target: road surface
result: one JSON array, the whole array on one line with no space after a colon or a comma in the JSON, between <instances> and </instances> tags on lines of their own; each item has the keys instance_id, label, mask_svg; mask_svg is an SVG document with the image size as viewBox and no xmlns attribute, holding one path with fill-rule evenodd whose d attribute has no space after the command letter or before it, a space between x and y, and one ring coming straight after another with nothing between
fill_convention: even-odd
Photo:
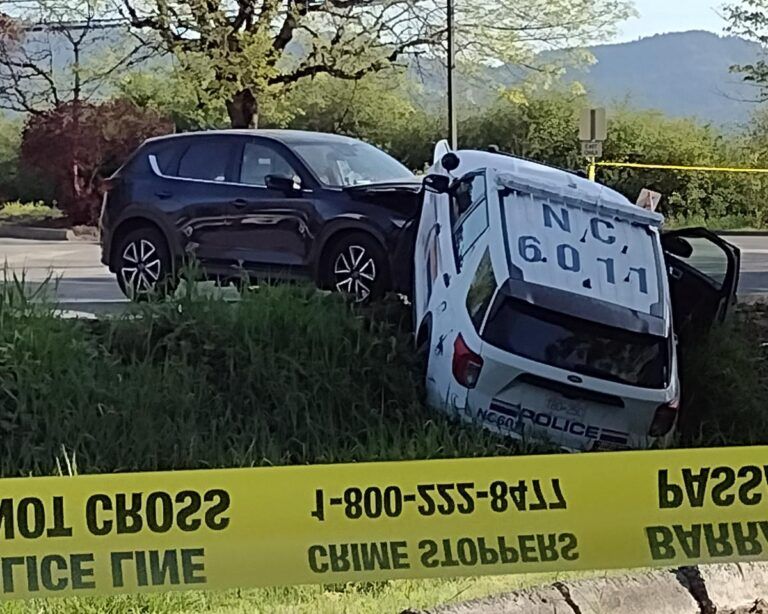
<instances>
[{"instance_id":1,"label":"road surface","mask_svg":"<svg viewBox=\"0 0 768 614\"><path fill-rule=\"evenodd\" d=\"M64 308L77 310L81 305L84 311L109 311L112 305L120 309L126 302L116 282L114 277L100 261L100 249L98 244L78 241L39 241L15 239L0 239L0 264L5 268L0 277L10 281L13 277L22 278L33 288L37 288L47 280L45 287L49 298L54 299Z\"/></svg>"},{"instance_id":2,"label":"road surface","mask_svg":"<svg viewBox=\"0 0 768 614\"><path fill-rule=\"evenodd\" d=\"M758 236L730 236L724 238L741 249L741 269L739 291L740 295L759 294L768 294L768 237Z\"/></svg>"},{"instance_id":3,"label":"road surface","mask_svg":"<svg viewBox=\"0 0 768 614\"><path fill-rule=\"evenodd\" d=\"M100 312L121 310L126 302L115 281L114 277L99 261L99 245L93 243L73 241L37 241L13 239L0 239L0 263L5 263L6 275L22 276L34 287L49 278L50 295L58 301L63 308L91 312ZM742 250L742 263L739 295L765 294L768 298L768 236L731 236L726 238ZM708 253L701 256L705 259L710 258L714 267L717 259Z\"/></svg>"}]
</instances>

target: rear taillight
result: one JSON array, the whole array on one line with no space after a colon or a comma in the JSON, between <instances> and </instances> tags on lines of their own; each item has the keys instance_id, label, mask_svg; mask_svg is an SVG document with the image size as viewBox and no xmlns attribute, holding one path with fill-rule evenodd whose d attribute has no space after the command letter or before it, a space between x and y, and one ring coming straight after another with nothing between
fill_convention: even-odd
<instances>
[{"instance_id":1,"label":"rear taillight","mask_svg":"<svg viewBox=\"0 0 768 614\"><path fill-rule=\"evenodd\" d=\"M669 403L659 406L656 411L649 430L650 437L661 437L669 433L674 425L677 418L679 407L679 399L675 399Z\"/></svg>"},{"instance_id":2,"label":"rear taillight","mask_svg":"<svg viewBox=\"0 0 768 614\"><path fill-rule=\"evenodd\" d=\"M454 343L454 349L452 365L452 370L454 378L463 386L467 388L473 388L476 386L483 364L482 358L467 346L461 334L459 334Z\"/></svg>"}]
</instances>

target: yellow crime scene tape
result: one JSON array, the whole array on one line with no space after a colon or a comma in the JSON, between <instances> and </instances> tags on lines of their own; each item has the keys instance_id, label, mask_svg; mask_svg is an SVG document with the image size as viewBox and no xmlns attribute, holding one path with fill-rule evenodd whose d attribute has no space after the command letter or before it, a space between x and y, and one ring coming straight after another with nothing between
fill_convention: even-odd
<instances>
[{"instance_id":1,"label":"yellow crime scene tape","mask_svg":"<svg viewBox=\"0 0 768 614\"><path fill-rule=\"evenodd\" d=\"M646 170L663 170L686 171L711 172L732 173L759 174L768 174L768 169L762 168L728 167L704 166L692 166L642 163L594 161L588 165L588 178L593 182L596 177L596 170L598 167L607 168L624 168Z\"/></svg>"},{"instance_id":2,"label":"yellow crime scene tape","mask_svg":"<svg viewBox=\"0 0 768 614\"><path fill-rule=\"evenodd\" d=\"M317 583L658 566L768 559L768 446L698 450L653 451L219 470L208 470L0 480L0 576L3 599Z\"/></svg>"}]
</instances>

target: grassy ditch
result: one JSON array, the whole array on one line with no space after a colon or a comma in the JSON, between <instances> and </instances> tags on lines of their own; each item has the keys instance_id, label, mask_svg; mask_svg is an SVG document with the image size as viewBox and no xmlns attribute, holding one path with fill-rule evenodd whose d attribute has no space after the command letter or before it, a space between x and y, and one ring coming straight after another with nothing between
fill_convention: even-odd
<instances>
[{"instance_id":1,"label":"grassy ditch","mask_svg":"<svg viewBox=\"0 0 768 614\"><path fill-rule=\"evenodd\" d=\"M684 356L682 378L690 380L689 395L683 408L682 427L684 434L680 439L680 445L693 446L762 445L768 443L768 305L740 306L726 324L713 329L708 337L693 351Z\"/></svg>"},{"instance_id":2,"label":"grassy ditch","mask_svg":"<svg viewBox=\"0 0 768 614\"><path fill-rule=\"evenodd\" d=\"M170 302L143 306L134 315L97 322L57 319L50 308L22 301L19 288L6 284L0 303L0 474L4 476L52 474L60 470L80 473L474 456L511 453L512 447L478 430L460 429L424 408L410 341L396 314L380 315L355 311L339 299L302 288L279 286L248 293L236 304L189 295Z\"/></svg>"},{"instance_id":3,"label":"grassy ditch","mask_svg":"<svg viewBox=\"0 0 768 614\"><path fill-rule=\"evenodd\" d=\"M233 304L188 293L168 302L144 305L124 317L95 321L67 320L56 317L51 307L26 300L22 284L5 283L0 289L0 476L269 465L496 455L519 453L517 446L476 429L459 426L424 408L418 367L407 330L408 311L393 302L365 312L352 308L338 298L300 287L277 286L246 293L241 302ZM297 613L394 612L486 595L555 579L540 575L340 585L2 604L0 612L111 612L117 614L137 612L292 612ZM686 410L686 434L677 445L755 444L768 442L768 414L764 401L768 378L763 341L768 342L768 309L755 307L740 311L725 328L716 331L686 364L684 377L691 378L697 396Z\"/></svg>"}]
</instances>

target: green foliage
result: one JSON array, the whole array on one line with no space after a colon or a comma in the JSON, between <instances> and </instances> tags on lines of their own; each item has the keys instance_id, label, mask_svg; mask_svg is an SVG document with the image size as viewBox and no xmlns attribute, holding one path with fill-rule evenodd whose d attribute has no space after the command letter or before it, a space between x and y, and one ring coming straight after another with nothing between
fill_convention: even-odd
<instances>
[{"instance_id":1,"label":"green foliage","mask_svg":"<svg viewBox=\"0 0 768 614\"><path fill-rule=\"evenodd\" d=\"M278 286L247 293L237 304L189 295L164 303L141 306L138 313L113 320L91 322L56 319L46 307L21 301L18 287L11 284L0 292L0 426L4 442L0 454L0 475L51 474L68 459L81 473L258 465L273 465L470 456L509 453L512 448L478 429L462 429L423 407L409 336L389 322L351 310L338 296L326 296L313 289Z\"/></svg>"},{"instance_id":2,"label":"green foliage","mask_svg":"<svg viewBox=\"0 0 768 614\"><path fill-rule=\"evenodd\" d=\"M282 127L347 134L371 142L394 155L413 170L423 170L430 162L434 144L445 135L445 118L423 109L419 87L402 71L389 69L351 81L323 74L283 87L270 87L260 99L260 124L265 127ZM504 151L567 169L585 169L586 162L580 153L577 131L579 111L591 104L577 84L568 89L543 90L530 84L501 93L488 108L462 108L460 115L460 146L482 149L495 144ZM768 167L768 111L758 111L748 129L741 133L729 133L692 119L674 119L653 111L637 111L625 105L610 110L609 140L604 147L606 160L688 165ZM672 225L696 223L718 227L765 227L768 223L768 176L600 168L597 180L615 188L634 201L643 187L651 188L664 194L661 209ZM119 81L119 97L132 105L173 119L177 130L220 128L228 124L226 104L188 80L188 70L167 69L152 73L133 73ZM13 151L11 139L4 145L0 140L0 165L5 151Z\"/></svg>"},{"instance_id":3,"label":"green foliage","mask_svg":"<svg viewBox=\"0 0 768 614\"><path fill-rule=\"evenodd\" d=\"M23 122L19 120L0 117L0 203L7 200L35 201L40 200L50 202L54 197L52 188L48 183L20 164L19 155L22 136Z\"/></svg>"},{"instance_id":4,"label":"green foliage","mask_svg":"<svg viewBox=\"0 0 768 614\"><path fill-rule=\"evenodd\" d=\"M733 34L756 42L764 47L768 42L768 0L739 0L724 6L724 16L728 22L728 31ZM743 74L746 82L754 84L758 86L761 98L766 101L768 93L768 64L765 60L761 59L748 64L733 66L732 70Z\"/></svg>"},{"instance_id":5,"label":"green foliage","mask_svg":"<svg viewBox=\"0 0 768 614\"><path fill-rule=\"evenodd\" d=\"M225 99L210 88L201 87L189 74L190 66L185 69L177 67L170 69L159 69L152 72L137 71L123 77L115 83L118 91L117 97L127 101L139 108L152 110L164 116L171 118L177 131L189 131L226 128L230 125ZM319 87L302 87L300 96L297 92L287 98L285 88L271 87L260 101L260 111L259 126L264 127L284 127L308 105L313 104L323 107L322 80L318 80Z\"/></svg>"},{"instance_id":6,"label":"green foliage","mask_svg":"<svg viewBox=\"0 0 768 614\"><path fill-rule=\"evenodd\" d=\"M414 170L423 169L425 162L431 158L432 149L440 137L440 121L419 108L414 101L414 85L402 72L391 70L378 74L371 74L352 82L323 75L301 82L291 89L286 98L286 104L294 110L295 115L285 126L291 128L344 134L363 139L388 151Z\"/></svg>"},{"instance_id":7,"label":"green foliage","mask_svg":"<svg viewBox=\"0 0 768 614\"><path fill-rule=\"evenodd\" d=\"M117 82L118 96L140 108L153 110L172 119L177 131L186 131L223 128L229 125L224 102L201 98L202 93L189 82L181 72L173 70L157 70L153 72L135 72L125 76Z\"/></svg>"},{"instance_id":8,"label":"green foliage","mask_svg":"<svg viewBox=\"0 0 768 614\"><path fill-rule=\"evenodd\" d=\"M702 125L691 119L672 119L652 111L637 111L626 108L618 108L609 124L609 138L605 145L604 156L606 160L689 166L750 167L750 161L745 157L740 140L709 125ZM764 217L765 181L757 177L721 173L659 170L599 169L598 180L615 188L634 200L643 187L654 189L665 196L660 209L671 221L698 218L706 221L735 216L750 220L750 225L763 226L768 220Z\"/></svg>"},{"instance_id":9,"label":"green foliage","mask_svg":"<svg viewBox=\"0 0 768 614\"><path fill-rule=\"evenodd\" d=\"M355 0L311 2L240 0L235 4L197 0L122 1L135 28L153 30L165 51L173 55L202 105L225 104L233 127L250 127L255 113L265 114L263 106L281 95L281 88L324 75L354 83L367 75L389 70L407 54L420 53L432 59L442 57L446 18L442 5L437 6L429 0L390 0L384 3ZM634 14L628 0L494 0L484 3L461 0L455 2L457 49L460 63L481 66L502 63L536 68L530 75L545 75L548 82L557 77L563 64L584 59L583 47L611 34L617 23ZM556 57L538 53L544 48L565 50Z\"/></svg>"},{"instance_id":10,"label":"green foliage","mask_svg":"<svg viewBox=\"0 0 768 614\"><path fill-rule=\"evenodd\" d=\"M724 327L714 329L711 335L682 357L683 372L681 376L687 383L686 388L691 396L686 402L682 418L682 425L685 443L700 446L745 445L765 445L768 429L768 409L764 401L768 393L768 354L765 346L768 339L768 307L760 304L740 309Z\"/></svg>"},{"instance_id":11,"label":"green foliage","mask_svg":"<svg viewBox=\"0 0 768 614\"><path fill-rule=\"evenodd\" d=\"M26 223L57 219L61 218L63 214L60 210L49 206L42 201L24 203L19 201L0 203L0 222Z\"/></svg>"},{"instance_id":12,"label":"green foliage","mask_svg":"<svg viewBox=\"0 0 768 614\"><path fill-rule=\"evenodd\" d=\"M485 149L490 145L497 145L503 151L566 168L575 168L579 165L578 110L587 104L585 98L577 93L565 92L537 93L531 94L516 90L511 90L502 95L489 109L466 120L460 124L460 146Z\"/></svg>"},{"instance_id":13,"label":"green foliage","mask_svg":"<svg viewBox=\"0 0 768 614\"><path fill-rule=\"evenodd\" d=\"M636 162L675 165L755 168L768 166L768 115L764 112L757 115L755 122L747 133L733 135L692 119L673 119L653 111L637 111L624 105L611 110L607 140L604 146L604 159L613 162ZM532 92L512 91L504 94L488 109L460 123L461 146L480 148L497 145L504 151L545 163L573 170L586 167L586 160L581 156L577 130L579 111L591 103L578 92ZM667 216L669 223L678 225L690 222L717 227L763 227L768 225L768 176L703 172L599 168L597 180L617 190L634 202L643 187L653 189L664 194L660 210Z\"/></svg>"}]
</instances>

